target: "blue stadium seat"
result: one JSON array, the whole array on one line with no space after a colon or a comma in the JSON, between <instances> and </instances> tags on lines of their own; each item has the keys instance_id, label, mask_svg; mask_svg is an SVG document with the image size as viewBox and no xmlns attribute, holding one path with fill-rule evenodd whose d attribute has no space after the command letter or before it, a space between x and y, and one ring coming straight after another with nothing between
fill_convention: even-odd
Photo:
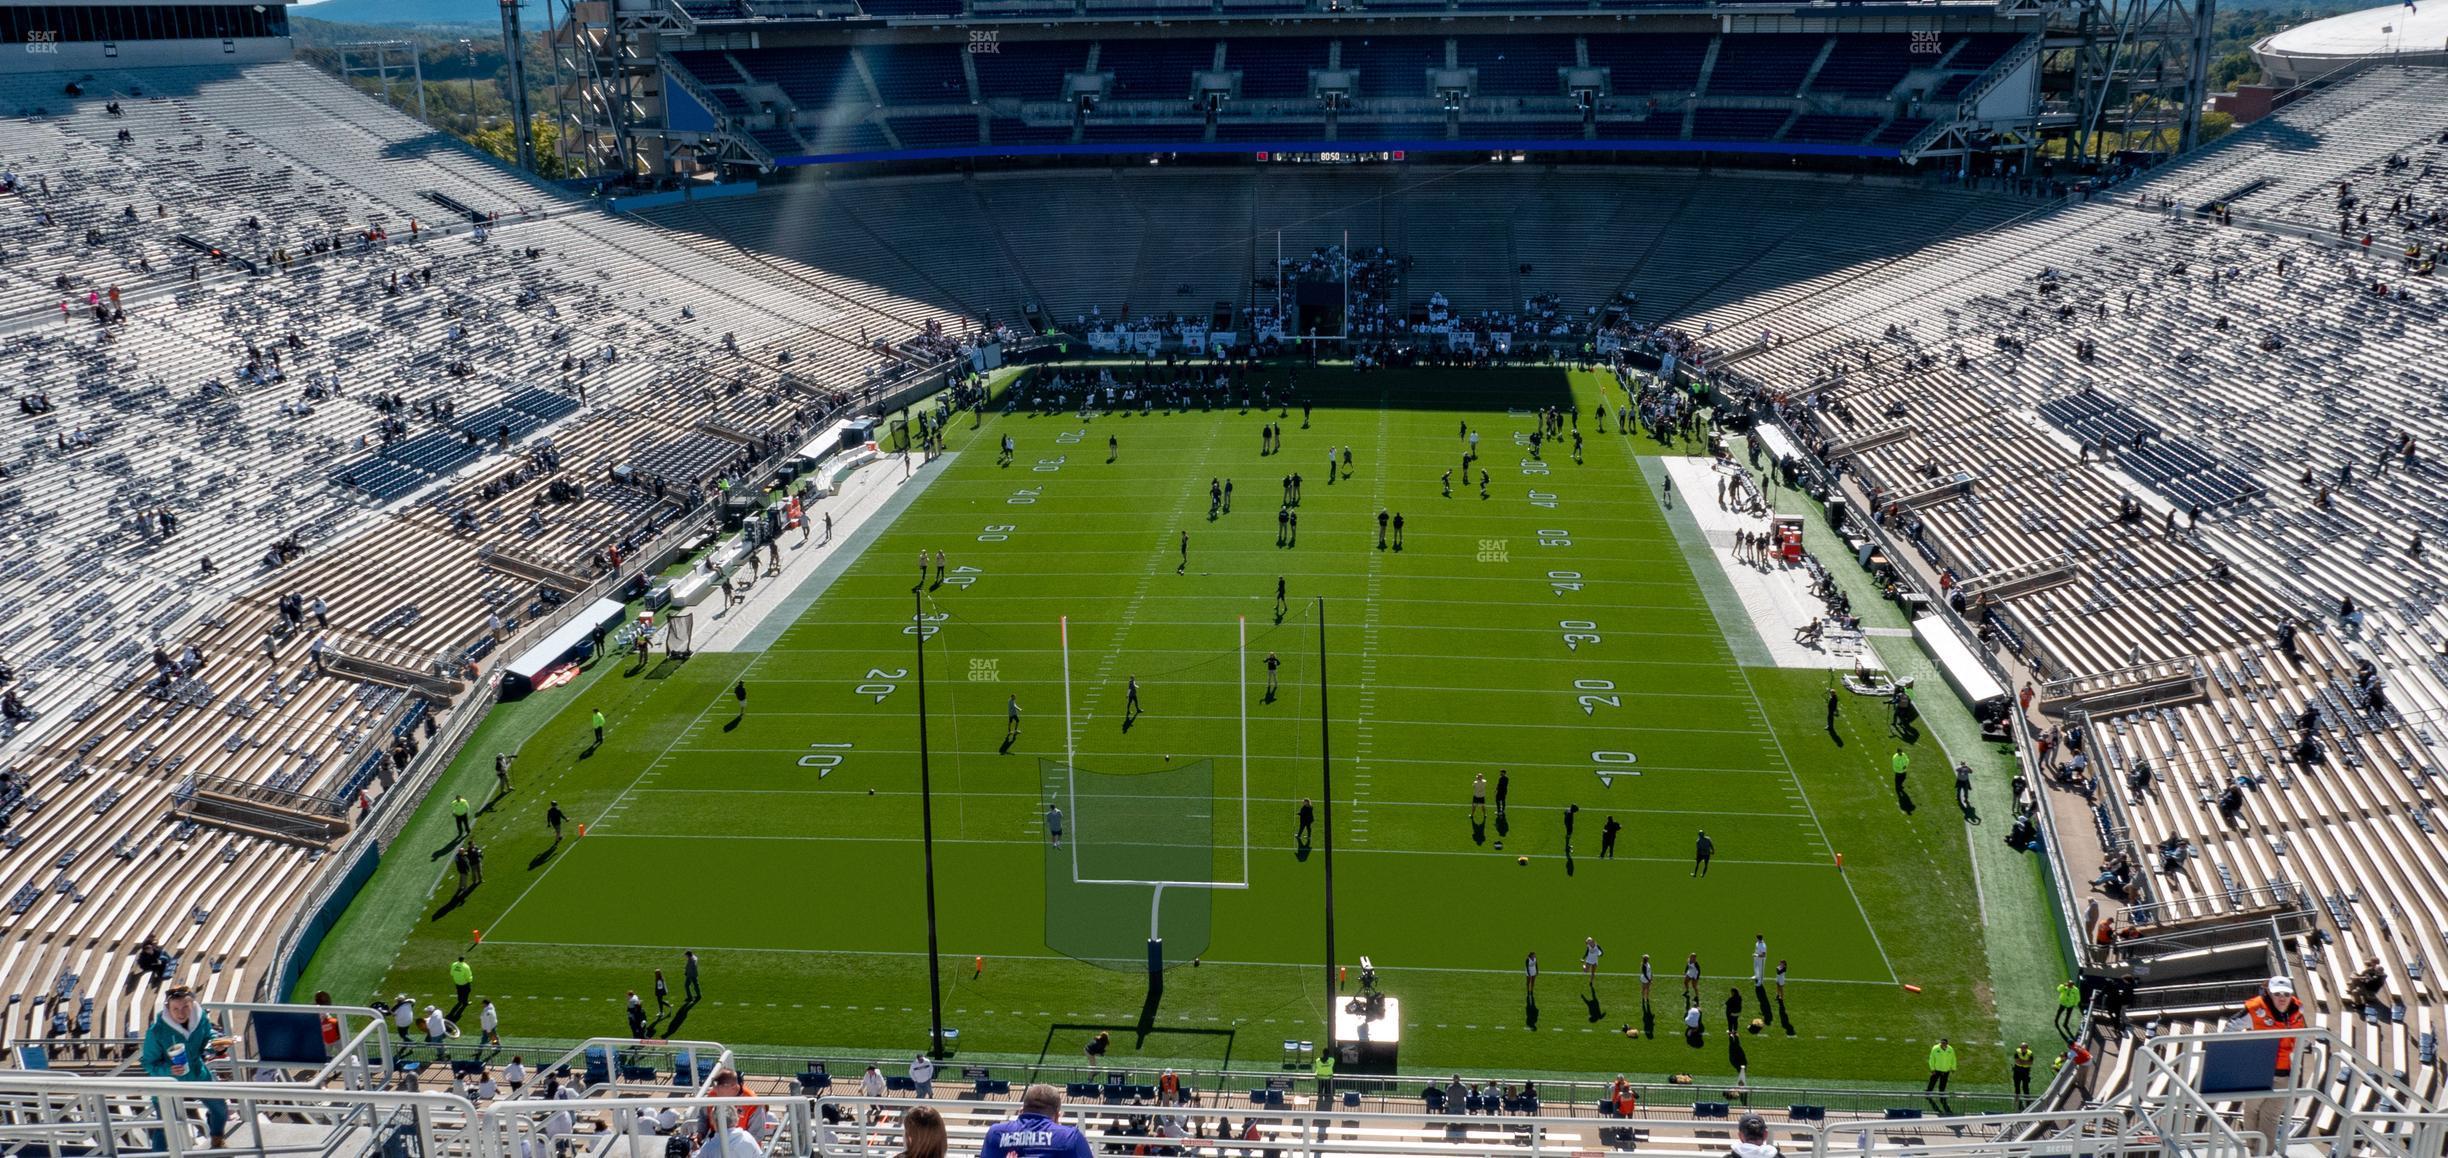
<instances>
[{"instance_id":1,"label":"blue stadium seat","mask_svg":"<svg viewBox=\"0 0 2448 1158\"><path fill-rule=\"evenodd\" d=\"M1439 36L1396 36L1348 37L1342 38L1341 66L1359 71L1356 95L1363 97L1400 97L1419 98L1431 95L1428 90L1428 69L1444 67L1446 38Z\"/></svg>"},{"instance_id":2,"label":"blue stadium seat","mask_svg":"<svg viewBox=\"0 0 2448 1158\"><path fill-rule=\"evenodd\" d=\"M1241 72L1239 95L1244 101L1305 98L1309 95L1310 71L1327 67L1330 39L1309 37L1233 38L1226 40L1226 69Z\"/></svg>"},{"instance_id":3,"label":"blue stadium seat","mask_svg":"<svg viewBox=\"0 0 2448 1158\"><path fill-rule=\"evenodd\" d=\"M1680 97L1697 88L1711 37L1706 33L1676 34L1591 34L1585 38L1591 66L1610 69L1613 90L1620 99L1643 93L1665 93Z\"/></svg>"},{"instance_id":4,"label":"blue stadium seat","mask_svg":"<svg viewBox=\"0 0 2448 1158\"><path fill-rule=\"evenodd\" d=\"M1462 37L1457 42L1461 67L1476 69L1476 95L1527 96L1558 96L1563 94L1561 70L1577 65L1574 37L1552 35Z\"/></svg>"},{"instance_id":5,"label":"blue stadium seat","mask_svg":"<svg viewBox=\"0 0 2448 1158\"><path fill-rule=\"evenodd\" d=\"M1834 48L1811 82L1811 92L1871 99L1886 99L1914 67L1936 63L1936 56L1916 56L1913 51L1915 42L1891 35L1850 34L1837 36Z\"/></svg>"},{"instance_id":6,"label":"blue stadium seat","mask_svg":"<svg viewBox=\"0 0 2448 1158\"><path fill-rule=\"evenodd\" d=\"M943 42L863 46L856 50L873 79L886 105L967 104L970 96L961 57L962 45Z\"/></svg>"},{"instance_id":7,"label":"blue stadium seat","mask_svg":"<svg viewBox=\"0 0 2448 1158\"><path fill-rule=\"evenodd\" d=\"M1078 40L1056 41L1001 40L993 51L972 54L982 98L1013 97L1024 100L1049 101L1061 99L1064 74L1085 69L1088 44Z\"/></svg>"},{"instance_id":8,"label":"blue stadium seat","mask_svg":"<svg viewBox=\"0 0 2448 1158\"><path fill-rule=\"evenodd\" d=\"M1108 91L1111 98L1137 100L1186 101L1191 95L1193 74L1212 67L1216 42L1210 39L1173 40L1107 39L1101 42L1099 69L1113 73L1113 87Z\"/></svg>"},{"instance_id":9,"label":"blue stadium seat","mask_svg":"<svg viewBox=\"0 0 2448 1158\"><path fill-rule=\"evenodd\" d=\"M1803 79L1827 39L1823 34L1762 33L1721 37L1719 52L1705 91L1713 95L1751 95L1789 97L1799 95Z\"/></svg>"}]
</instances>

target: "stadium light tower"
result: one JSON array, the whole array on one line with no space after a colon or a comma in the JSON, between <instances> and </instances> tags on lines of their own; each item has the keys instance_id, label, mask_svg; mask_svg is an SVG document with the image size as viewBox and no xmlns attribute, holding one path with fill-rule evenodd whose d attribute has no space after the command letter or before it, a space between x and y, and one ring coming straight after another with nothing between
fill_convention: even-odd
<instances>
[{"instance_id":1,"label":"stadium light tower","mask_svg":"<svg viewBox=\"0 0 2448 1158\"><path fill-rule=\"evenodd\" d=\"M925 887L931 1022L931 1044L928 1056L938 1059L944 1057L944 1032L942 1012L936 886L933 852L930 767L928 754L924 656L927 636L924 603L924 590L922 585L913 594L914 609L913 632L917 642L916 672L919 771L921 779L922 847Z\"/></svg>"},{"instance_id":2,"label":"stadium light tower","mask_svg":"<svg viewBox=\"0 0 2448 1158\"><path fill-rule=\"evenodd\" d=\"M1331 1050L1334 1031L1334 1004L1339 995L1335 938L1334 880L1333 873L1334 833L1330 722L1327 701L1328 682L1326 672L1327 653L1325 600L1322 595L1317 597L1318 620L1322 790L1324 905L1326 1007L1325 1034Z\"/></svg>"},{"instance_id":3,"label":"stadium light tower","mask_svg":"<svg viewBox=\"0 0 2448 1158\"><path fill-rule=\"evenodd\" d=\"M524 56L524 39L519 12L520 0L500 0L506 67L505 85L513 123L516 162L520 169L532 173L536 166L531 129Z\"/></svg>"}]
</instances>

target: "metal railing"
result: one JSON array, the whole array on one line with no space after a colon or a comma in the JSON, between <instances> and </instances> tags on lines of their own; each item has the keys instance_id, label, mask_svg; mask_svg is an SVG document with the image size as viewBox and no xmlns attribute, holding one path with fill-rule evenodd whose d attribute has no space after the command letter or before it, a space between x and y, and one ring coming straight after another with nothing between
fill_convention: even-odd
<instances>
[{"instance_id":1,"label":"metal railing","mask_svg":"<svg viewBox=\"0 0 2448 1158\"><path fill-rule=\"evenodd\" d=\"M487 1158L559 1152L564 1143L601 1158L661 1158L672 1132L703 1138L719 1123L722 1157L891 1158L902 1151L904 1114L918 1104L932 1105L946 1120L954 1152L974 1152L1002 1109L955 1100L657 1095L621 1098L599 1088L555 1098L507 1097L480 1105L453 1094L319 1086L301 1082L186 1082L157 1078L75 1078L32 1071L0 1071L0 1151L177 1156L205 1149L196 1120L226 1114L232 1136L249 1153L279 1155L402 1153ZM1207 1123L1151 1107L1067 1107L1060 1117L1083 1132L1097 1154L1124 1155L1159 1146L1185 1158L1465 1158L1560 1158L1635 1145L1643 1154L1721 1154L1734 1124L1714 1119L1425 1118L1417 1114L1278 1112L1244 1118L1229 1137L1214 1136ZM1774 1121L1770 1135L1789 1158L1882 1155L1951 1156L2084 1153L2106 1158L2245 1154L2243 1139L2201 1100L2162 1097L2140 1107L2102 1106L2071 1113L1854 1121ZM2437 1134L2437 1114L2365 1114L2347 1122L2355 1137L2412 1142Z\"/></svg>"},{"instance_id":2,"label":"metal railing","mask_svg":"<svg viewBox=\"0 0 2448 1158\"><path fill-rule=\"evenodd\" d=\"M387 1088L411 1069L388 1021L359 1008L227 1003L208 1007L232 1040L232 1055L209 1065L249 1081L196 1081L0 1070L0 1153L182 1154L199 1147L192 1120L226 1112L238 1143L265 1154L366 1154L406 1145L409 1153L508 1158L568 1139L592 1154L656 1158L675 1122L745 1123L750 1129L726 1136L722 1154L885 1158L901 1149L900 1117L921 1099L789 1094L722 1099L704 1096L706 1076L732 1056L713 1042L654 1043L698 1063L674 1086L626 1079L609 1053L622 1042L584 1042L562 1060L593 1071L546 1094L548 1062L523 1089L480 1104L453 1094ZM2321 1123L2357 1154L2434 1158L2448 1149L2448 1116L2330 1033L2319 1029L2172 1035L2133 1041L2127 1088L2076 1110L1916 1117L1767 1114L1776 1143L1793 1158L1872 1154L1959 1155L2069 1154L2245 1156L2264 1136L2228 1122L2229 1113L2280 1134L2300 1123ZM1371 1112L1305 1101L1238 1108L1074 1103L1062 1115L1106 1154L1162 1146L1187 1158L1305 1158L1576 1154L1638 1143L1642 1153L1718 1153L1740 1108L1643 1105L1632 1117ZM973 1150L988 1124L1011 1115L1011 1104L941 1096L923 1100L945 1116L957 1152ZM2301 1050L2290 1077L2271 1081L2278 1038L2292 1038ZM1242 1121L1227 1137L1209 1121L1219 1111Z\"/></svg>"}]
</instances>

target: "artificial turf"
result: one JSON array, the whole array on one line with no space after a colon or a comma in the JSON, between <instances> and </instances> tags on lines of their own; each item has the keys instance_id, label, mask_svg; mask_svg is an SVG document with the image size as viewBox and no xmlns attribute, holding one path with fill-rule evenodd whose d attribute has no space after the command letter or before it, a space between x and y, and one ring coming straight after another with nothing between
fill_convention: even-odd
<instances>
[{"instance_id":1,"label":"artificial turf","mask_svg":"<svg viewBox=\"0 0 2448 1158\"><path fill-rule=\"evenodd\" d=\"M928 727L946 1022L962 1032L963 1056L1070 1063L1099 1029L1114 1033L1112 1062L1274 1065L1282 1041L1321 1037L1325 1005L1323 848L1297 846L1298 800L1322 797L1320 744L1329 745L1336 788L1332 813L1338 958L1366 954L1403 1005L1405 1070L1729 1075L1722 1006L1740 988L1754 1083L1920 1081L1928 1042L1949 1034L1964 1049L1962 1079L1993 1085L2004 1075L1990 928L2020 952L2044 918L2030 876L1976 888L1950 763L1934 738L1909 743L1916 808L1891 792L1880 706L1852 697L1834 733L1821 729L1826 674L1739 665L1641 458L1696 448L1611 432L1620 396L1609 378L1539 369L1298 373L1314 406L995 417L954 430L926 490L812 604L755 653L700 653L685 663L602 661L579 683L495 712L305 974L345 1001L374 992L448 995L445 966L465 952L513 1037L624 1036L623 995L663 967L679 991L680 950L703 957L706 996L656 1031L794 1056L905 1056L927 1042L914 616L925 614ZM1149 889L1064 885L1070 850L1051 850L1044 801L1063 795L1062 760L1104 774L1210 763L1214 878L1247 886L1189 898L1169 891L1162 1004L1144 1022L1145 973L1087 965L1048 949L1047 873L1070 899L1087 889L1116 944L1144 939ZM454 898L445 800L490 793L492 752L518 749L517 786L476 820L488 881ZM1552 440L1539 461L1516 445L1538 405L1581 407L1583 462ZM1765 933L1771 960L1791 961L1788 1031L1748 984L1754 933ZM1473 774L1510 771L1509 807L1476 825L1468 808ZM1706 1041L1685 1044L1681 971L1698 952ZM1297 545L1277 545L1282 476L1304 475ZM1071 818L1071 840L1127 845L1092 805ZM1474 472L1440 494L1439 473L1459 465L1465 421L1482 433ZM912 594L919 551L944 550L951 581ZM589 834L554 842L540 819L554 798ZM1378 546L1376 511L1405 516L1403 549ZM1607 950L1594 986L1578 974L1583 936ZM1209 480L1235 482L1231 512L1209 516ZM1659 976L1645 1011L1633 975L1644 952ZM1137 676L1146 715L1124 728L1124 686ZM1260 425L1278 421L1288 450L1260 456ZM1695 834L1717 844L1710 873L1693 875ZM1266 698L1262 658L1281 656L1281 692ZM1625 825L1615 857L1598 859L1610 815ZM1327 480L1328 453L1349 445L1350 475ZM1007 696L1025 713L1019 737L1004 744ZM1074 725L1066 756L1063 622ZM600 748L586 730L595 706L612 719ZM1534 1000L1524 991L1523 955L1541 962ZM995 448L1007 432L1020 452L1010 465Z\"/></svg>"}]
</instances>

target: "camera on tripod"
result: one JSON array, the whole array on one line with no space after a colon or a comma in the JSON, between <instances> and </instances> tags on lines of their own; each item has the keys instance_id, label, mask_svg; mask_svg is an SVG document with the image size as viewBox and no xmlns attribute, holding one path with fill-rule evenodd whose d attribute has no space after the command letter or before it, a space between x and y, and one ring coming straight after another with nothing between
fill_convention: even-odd
<instances>
[{"instance_id":1,"label":"camera on tripod","mask_svg":"<svg viewBox=\"0 0 2448 1158\"><path fill-rule=\"evenodd\" d=\"M1378 989L1372 960L1364 954L1361 959L1360 992L1346 1003L1345 1012L1359 1016L1367 1020L1375 1020L1383 1018L1386 1012L1386 998Z\"/></svg>"}]
</instances>

